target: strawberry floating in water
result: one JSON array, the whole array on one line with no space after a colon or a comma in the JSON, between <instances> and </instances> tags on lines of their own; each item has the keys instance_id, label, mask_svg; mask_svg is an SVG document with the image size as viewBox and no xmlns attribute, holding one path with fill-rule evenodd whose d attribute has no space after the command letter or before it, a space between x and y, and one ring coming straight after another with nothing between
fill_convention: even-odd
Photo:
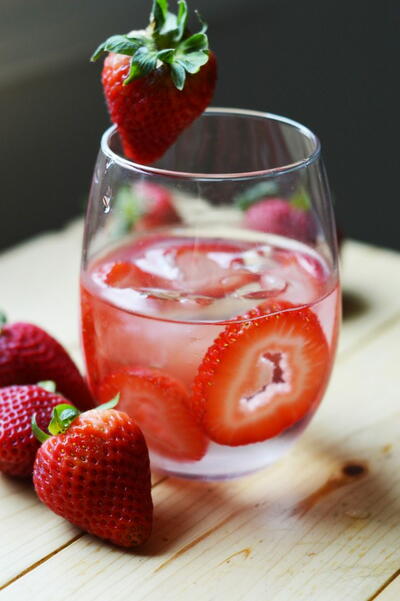
<instances>
[{"instance_id":1,"label":"strawberry floating in water","mask_svg":"<svg viewBox=\"0 0 400 601\"><path fill-rule=\"evenodd\" d=\"M137 162L147 164L159 159L175 141L182 131L192 123L205 109L211 101L216 82L216 58L209 48L205 23L201 21L201 31L191 35L187 27L188 12L185 0L179 0L177 16L168 11L168 0L154 0L149 26L145 30L133 31L125 35L114 35L101 44L92 57L96 61L103 52L108 52L102 72L102 82L111 120L116 124L126 156Z\"/></svg>"},{"instance_id":2,"label":"strawberry floating in water","mask_svg":"<svg viewBox=\"0 0 400 601\"><path fill-rule=\"evenodd\" d=\"M192 410L210 438L217 443L234 446L259 442L277 435L306 416L318 403L326 385L329 372L329 348L317 317L309 308L296 309L290 302L281 301L264 305L251 311L236 323L229 324L208 350L201 364L193 386Z\"/></svg>"},{"instance_id":3,"label":"strawberry floating in water","mask_svg":"<svg viewBox=\"0 0 400 601\"><path fill-rule=\"evenodd\" d=\"M207 439L193 418L188 407L188 396L184 387L179 381L165 373L155 369L139 367L130 367L111 374L102 382L99 392L99 397L101 401L119 392L121 396L118 407L133 417L142 429L150 448L162 454L180 461L195 461L201 459L207 450Z\"/></svg>"}]
</instances>

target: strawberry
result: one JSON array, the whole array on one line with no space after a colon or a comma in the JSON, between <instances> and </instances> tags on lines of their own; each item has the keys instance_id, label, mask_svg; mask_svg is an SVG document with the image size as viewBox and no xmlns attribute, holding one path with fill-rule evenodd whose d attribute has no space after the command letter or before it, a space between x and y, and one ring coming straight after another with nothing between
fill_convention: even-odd
<instances>
[{"instance_id":1,"label":"strawberry","mask_svg":"<svg viewBox=\"0 0 400 601\"><path fill-rule=\"evenodd\" d=\"M140 367L131 367L113 373L105 378L100 387L98 398L100 402L119 392L120 396L119 409L126 412L136 420L143 432L150 449L168 457L182 461L193 461L201 459L204 455L207 447L207 440L193 418L188 408L188 396L182 384L177 380L158 370Z\"/></svg>"},{"instance_id":2,"label":"strawberry","mask_svg":"<svg viewBox=\"0 0 400 601\"><path fill-rule=\"evenodd\" d=\"M59 392L82 409L93 408L93 402L86 384L74 363L66 351L58 342L42 329L32 324L20 322L9 325L0 325L0 387L18 384L33 384L43 380L51 380L55 382Z\"/></svg>"},{"instance_id":3,"label":"strawberry","mask_svg":"<svg viewBox=\"0 0 400 601\"><path fill-rule=\"evenodd\" d=\"M287 201L281 198L273 198L263 199L249 207L245 214L244 221L244 226L250 229L272 233L297 239L304 242L313 244L316 239L316 228L314 218L310 212L296 207L292 205Z\"/></svg>"},{"instance_id":4,"label":"strawberry","mask_svg":"<svg viewBox=\"0 0 400 601\"><path fill-rule=\"evenodd\" d=\"M266 181L253 186L236 196L234 200L236 206L245 212L243 222L244 226L250 229L271 233L288 237L310 244L315 244L317 236L317 225L314 216L311 211L311 199L303 187L296 190L288 200L279 197L279 188L275 182Z\"/></svg>"},{"instance_id":5,"label":"strawberry","mask_svg":"<svg viewBox=\"0 0 400 601\"><path fill-rule=\"evenodd\" d=\"M118 261L114 263L108 263L102 266L101 275L103 282L109 286L116 288L132 288L136 289L159 288L170 288L170 281L166 279L143 270L134 263L126 261Z\"/></svg>"},{"instance_id":6,"label":"strawberry","mask_svg":"<svg viewBox=\"0 0 400 601\"><path fill-rule=\"evenodd\" d=\"M203 22L200 32L191 35L187 27L187 6L184 0L179 1L178 16L169 12L167 0L154 0L150 23L146 30L133 31L125 35L114 35L101 44L92 56L92 61L97 60L103 52L110 52L105 60L102 75L103 87L111 119L117 126L124 152L128 158L140 163L151 163L162 156L175 141L182 131L192 123L210 103L216 83L216 60L214 54L209 51L206 26Z\"/></svg>"},{"instance_id":7,"label":"strawberry","mask_svg":"<svg viewBox=\"0 0 400 601\"><path fill-rule=\"evenodd\" d=\"M44 429L49 422L53 408L57 405L66 402L64 398L54 392L55 388L47 382L36 385L26 385L5 387L0 389L0 471L9 475L24 477L31 476L36 453L39 447L39 443L32 433L31 424L32 415L36 412L38 423Z\"/></svg>"},{"instance_id":8,"label":"strawberry","mask_svg":"<svg viewBox=\"0 0 400 601\"><path fill-rule=\"evenodd\" d=\"M38 450L33 470L33 482L40 500L56 513L85 531L124 547L130 547L143 543L149 538L152 527L152 507L150 472L148 452L144 438L135 421L126 414L108 407L115 406L116 400L102 407L80 414L75 407L66 404L58 405L53 412L53 417L48 427L51 436L44 433L33 419L32 427L35 434L43 444Z\"/></svg>"},{"instance_id":9,"label":"strawberry","mask_svg":"<svg viewBox=\"0 0 400 601\"><path fill-rule=\"evenodd\" d=\"M149 248L141 257L137 257L135 263L128 261L107 262L96 272L96 278L109 286L120 288L157 288L167 290L184 290L192 294L205 295L220 298L240 288L245 285L258 280L259 276L246 269L241 258L241 254L246 247L239 243L235 245L216 241L201 242L200 240L195 244L190 240L176 238L177 243L166 248L161 247ZM157 275L157 271L167 276Z\"/></svg>"},{"instance_id":10,"label":"strawberry","mask_svg":"<svg viewBox=\"0 0 400 601\"><path fill-rule=\"evenodd\" d=\"M233 323L227 325L208 350L201 364L193 385L192 410L210 438L217 443L232 446L242 445L262 441L277 435L307 415L320 400L329 375L330 357L328 345L317 317L309 308L296 309L290 302L282 301L255 309Z\"/></svg>"},{"instance_id":11,"label":"strawberry","mask_svg":"<svg viewBox=\"0 0 400 601\"><path fill-rule=\"evenodd\" d=\"M145 181L140 181L131 186L125 185L120 187L116 195L113 212L114 216L111 233L114 237L119 239L120 237L133 231L142 232L156 228L162 227L181 222L181 218L178 213L175 207L172 192L168 187Z\"/></svg>"},{"instance_id":12,"label":"strawberry","mask_svg":"<svg viewBox=\"0 0 400 601\"><path fill-rule=\"evenodd\" d=\"M241 247L222 243L203 243L199 241L197 245L184 246L166 253L167 258L173 255L174 263L179 268L179 276L174 282L174 288L189 290L194 293L219 298L224 296L258 279L258 275L243 268L241 262L234 256L241 254Z\"/></svg>"},{"instance_id":13,"label":"strawberry","mask_svg":"<svg viewBox=\"0 0 400 601\"><path fill-rule=\"evenodd\" d=\"M141 205L144 210L144 214L135 222L135 231L143 231L172 224L179 223L181 219L176 210L172 201L171 193L166 187L152 183L143 181L135 185L135 193L141 200Z\"/></svg>"}]
</instances>

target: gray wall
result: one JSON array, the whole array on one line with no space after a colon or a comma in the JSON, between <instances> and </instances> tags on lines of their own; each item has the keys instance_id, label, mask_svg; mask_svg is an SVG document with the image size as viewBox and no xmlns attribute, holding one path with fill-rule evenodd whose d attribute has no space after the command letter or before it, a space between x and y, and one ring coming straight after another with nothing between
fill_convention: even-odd
<instances>
[{"instance_id":1,"label":"gray wall","mask_svg":"<svg viewBox=\"0 0 400 601\"><path fill-rule=\"evenodd\" d=\"M397 116L399 97L397 90L400 22L400 8L397 0L387 0L378 4L359 0L191 0L191 5L207 16L210 27L210 38L219 60L219 84L213 104L244 107L271 111L297 119L312 128L322 140L340 224L348 236L400 249L398 184L399 132ZM0 161L1 193L0 249L45 229L59 227L83 210L100 136L108 121L99 81L100 65L91 65L87 59L97 43L109 35L145 25L151 0L67 0L0 0Z\"/></svg>"}]
</instances>

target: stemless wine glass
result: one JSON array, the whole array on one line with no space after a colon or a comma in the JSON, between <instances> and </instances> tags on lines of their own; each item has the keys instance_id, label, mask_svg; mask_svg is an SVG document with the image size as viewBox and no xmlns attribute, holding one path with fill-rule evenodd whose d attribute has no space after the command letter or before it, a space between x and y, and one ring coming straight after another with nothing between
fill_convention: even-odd
<instances>
[{"instance_id":1,"label":"stemless wine glass","mask_svg":"<svg viewBox=\"0 0 400 601\"><path fill-rule=\"evenodd\" d=\"M119 408L135 418L146 438L153 467L181 477L220 479L244 475L272 463L290 448L317 409L328 382L335 353L340 317L340 300L335 223L317 137L305 127L281 116L245 110L211 108L193 123L159 161L151 166L137 164L124 157L117 131L113 126L103 135L91 189L84 237L81 285L82 339L89 385L98 404L120 394Z\"/></svg>"}]
</instances>

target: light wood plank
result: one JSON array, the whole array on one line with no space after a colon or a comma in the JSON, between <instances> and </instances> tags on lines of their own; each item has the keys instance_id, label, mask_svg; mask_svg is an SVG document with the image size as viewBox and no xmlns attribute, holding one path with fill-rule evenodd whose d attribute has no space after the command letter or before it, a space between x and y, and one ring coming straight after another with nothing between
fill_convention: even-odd
<instances>
[{"instance_id":1,"label":"light wood plank","mask_svg":"<svg viewBox=\"0 0 400 601\"><path fill-rule=\"evenodd\" d=\"M374 596L367 601L399 601L400 597L400 578L398 575L394 580L387 585L381 592Z\"/></svg>"},{"instance_id":2,"label":"light wood plank","mask_svg":"<svg viewBox=\"0 0 400 601\"><path fill-rule=\"evenodd\" d=\"M400 490L400 442L398 392L398 365L393 352L400 338L400 322L396 327L380 336L355 354L351 361L339 364L326 401L305 435L288 457L272 468L251 477L232 482L208 484L167 479L153 491L157 518L154 534L148 545L138 553L127 553L111 547L86 535L49 559L5 589L10 600L40 593L43 600L50 599L55 586L60 590L59 599L129 599L187 599L189 595L198 600L230 597L233 601L272 598L277 601L334 601L345 598L354 601L366 601L400 566L400 550L397 544L400 533L398 521ZM345 476L341 470L348 462L366 467L366 471L358 477ZM366 377L373 363L377 375L374 379ZM49 592L43 592L43 582L47 582ZM386 397L382 403L382 382Z\"/></svg>"},{"instance_id":3,"label":"light wood plank","mask_svg":"<svg viewBox=\"0 0 400 601\"><path fill-rule=\"evenodd\" d=\"M0 561L0 589L26 569L55 552L76 538L82 536L82 532L55 514L49 511L37 498L30 480L21 481L0 474L0 510L1 530ZM156 473L152 475L152 485L156 485L166 477Z\"/></svg>"},{"instance_id":4,"label":"light wood plank","mask_svg":"<svg viewBox=\"0 0 400 601\"><path fill-rule=\"evenodd\" d=\"M362 344L386 325L390 327L392 321L400 317L400 254L390 250L375 247L355 241L345 241L342 258L342 278L344 298L344 326L341 333L339 344L339 354L351 353L358 345Z\"/></svg>"},{"instance_id":5,"label":"light wood plank","mask_svg":"<svg viewBox=\"0 0 400 601\"><path fill-rule=\"evenodd\" d=\"M348 241L345 246L343 258L343 273L344 289L351 292L353 312L346 316L340 345L341 355L337 368L342 375L334 376L328 396L302 444L306 444L309 436L318 438L319 423L323 425L326 440L336 440L338 432L345 434L354 428L350 409L362 412L362 420L356 423L372 427L377 420L395 410L398 400L398 383L393 380L393 364L396 360L395 341L392 342L393 353L388 355L380 351L387 339L385 334L396 322L400 308L400 279L395 277L400 268L400 254ZM74 358L80 362L77 321L78 317L77 289L82 227L78 220L62 232L47 234L0 255L0 281L7 283L2 286L2 305L9 313L10 319L32 321L46 328L73 352ZM0 551L0 585L7 582L32 565L55 552L73 540L77 531L38 503L30 486L1 477L0 482L0 508L4 537L7 544L4 552ZM354 363L348 360L378 335L380 341L372 357ZM377 402L376 374L379 374L383 402ZM354 393L355 385L363 381L363 396ZM252 557L243 550L228 562L237 562L239 557ZM89 536L79 541L84 547L93 543ZM189 530L188 545L196 533ZM168 502L175 508L175 498L170 498ZM164 484L156 494L162 495ZM172 549L166 549L166 555L173 553ZM177 512L179 523L183 517ZM179 541L173 540L174 547Z\"/></svg>"},{"instance_id":6,"label":"light wood plank","mask_svg":"<svg viewBox=\"0 0 400 601\"><path fill-rule=\"evenodd\" d=\"M79 337L78 312L78 293L82 232L82 222L78 219L62 231L49 233L35 238L8 251L0 254L1 307L7 314L9 321L30 321L46 329L70 350L75 351L75 358L80 358L77 352Z\"/></svg>"}]
</instances>

